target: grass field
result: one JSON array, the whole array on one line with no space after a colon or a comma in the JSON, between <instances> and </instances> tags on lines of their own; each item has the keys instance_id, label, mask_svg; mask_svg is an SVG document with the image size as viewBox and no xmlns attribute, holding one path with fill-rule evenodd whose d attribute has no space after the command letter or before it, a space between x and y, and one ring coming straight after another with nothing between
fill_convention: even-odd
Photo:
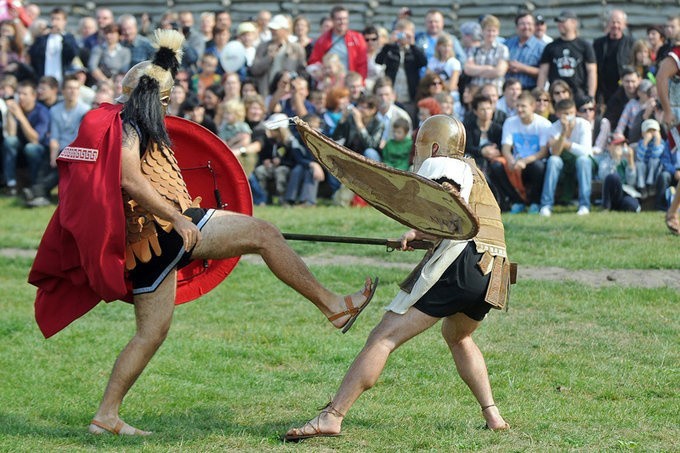
<instances>
[{"instance_id":1,"label":"grass field","mask_svg":"<svg viewBox=\"0 0 680 453\"><path fill-rule=\"evenodd\" d=\"M304 256L352 255L377 259L376 265L329 264L311 269L326 285L339 292L353 292L367 275L379 275L382 282L374 301L347 335L340 335L311 305L275 279L264 266L243 261L223 284L199 301L178 307L170 336L124 402L121 416L132 424L156 432L151 438L92 437L85 429L95 411L115 357L134 331L134 319L129 304L101 305L50 340L43 340L32 317L34 289L24 282L32 260L19 253L1 255L0 340L0 451L451 451L680 451L680 322L678 293L667 288L594 288L567 281L520 281L513 289L509 312L491 312L475 337L486 358L497 403L513 429L505 433L485 432L479 408L458 376L437 326L396 351L376 387L361 397L346 419L341 438L314 439L298 445L280 443L279 436L292 426L303 423L327 402L406 272L379 264L383 262L418 262L420 253L387 253L375 246L327 245L297 242L292 245ZM585 219L567 211L547 219L522 215L505 218L509 253L522 266L558 266L571 269L623 268L643 270L679 268L680 240L666 233L660 213L623 214L595 212ZM383 237L397 237L404 228L371 209L328 208L311 210L260 208L255 213L291 232ZM52 210L24 210L4 198L0 202L0 248L36 248Z\"/></svg>"}]
</instances>

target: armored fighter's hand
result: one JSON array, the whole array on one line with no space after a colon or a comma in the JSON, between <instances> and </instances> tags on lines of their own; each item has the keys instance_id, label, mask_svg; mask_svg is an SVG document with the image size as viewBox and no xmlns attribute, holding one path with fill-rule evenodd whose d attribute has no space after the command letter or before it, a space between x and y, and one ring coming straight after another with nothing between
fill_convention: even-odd
<instances>
[{"instance_id":1,"label":"armored fighter's hand","mask_svg":"<svg viewBox=\"0 0 680 453\"><path fill-rule=\"evenodd\" d=\"M411 251L415 249L409 245L409 242L416 240L421 240L433 242L437 241L437 237L433 235L427 234L415 229L411 229L403 234L400 238L401 246L401 251Z\"/></svg>"},{"instance_id":2,"label":"armored fighter's hand","mask_svg":"<svg viewBox=\"0 0 680 453\"><path fill-rule=\"evenodd\" d=\"M178 218L173 221L173 227L178 234L182 237L185 250L189 251L201 242L201 233L197 226L191 222L188 218L183 215L178 213Z\"/></svg>"}]
</instances>

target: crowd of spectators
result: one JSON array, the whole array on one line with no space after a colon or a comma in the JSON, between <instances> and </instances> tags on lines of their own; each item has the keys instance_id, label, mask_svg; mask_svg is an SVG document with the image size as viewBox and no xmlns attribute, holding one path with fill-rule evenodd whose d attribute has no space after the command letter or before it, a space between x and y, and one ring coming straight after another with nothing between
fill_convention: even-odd
<instances>
[{"instance_id":1,"label":"crowd of spectators","mask_svg":"<svg viewBox=\"0 0 680 453\"><path fill-rule=\"evenodd\" d=\"M640 211L641 205L666 210L670 191L680 178L680 162L676 148L670 149L655 86L656 66L680 37L680 15L670 15L663 24L650 24L636 39L629 28L626 13L620 9L609 10L602 36L591 42L579 37L579 18L572 9L550 18L527 11L517 12L513 36L500 37L501 21L491 14L458 25L459 35L450 34L443 12L433 9L424 15L424 30L416 29L410 8L401 8L392 24L370 25L359 31L352 29L348 9L335 5L319 23L264 10L246 22L234 23L228 10L200 13L169 10L159 18L123 14L116 18L110 8L100 6L92 17L81 17L77 30L68 30L67 11L56 7L43 16L38 5L0 9L0 110L2 121L2 188L5 195L21 197L27 206L49 205L56 182L56 157L75 136L84 113L104 102L116 102L122 77L134 64L152 57L154 50L150 38L155 28L180 30L186 37L183 58L167 112L197 122L217 134L237 156L250 180L254 203L288 206L315 206L320 195L340 204L360 203L314 160L293 128L287 127L285 119L296 115L337 142L367 157L405 171L410 168L417 126L430 115L445 114L461 120L467 132L466 154L484 171L501 208L512 213L528 212L550 217L555 204L576 205L580 216L589 214L594 199L605 209ZM280 128L264 127L272 119Z\"/></svg>"}]
</instances>

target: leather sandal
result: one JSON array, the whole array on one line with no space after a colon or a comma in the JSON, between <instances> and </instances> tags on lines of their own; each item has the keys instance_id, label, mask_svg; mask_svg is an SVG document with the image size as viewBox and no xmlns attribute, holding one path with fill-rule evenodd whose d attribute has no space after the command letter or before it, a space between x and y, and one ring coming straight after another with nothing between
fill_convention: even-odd
<instances>
[{"instance_id":1,"label":"leather sandal","mask_svg":"<svg viewBox=\"0 0 680 453\"><path fill-rule=\"evenodd\" d=\"M499 431L505 431L510 429L510 425L506 422L503 426L496 428L491 429L488 424L487 422L483 427L483 429L494 431L494 432ZM481 409L482 413L488 409L497 405L493 404L490 404L492 405L483 406Z\"/></svg>"},{"instance_id":2,"label":"leather sandal","mask_svg":"<svg viewBox=\"0 0 680 453\"><path fill-rule=\"evenodd\" d=\"M354 305L351 295L345 296L344 300L347 310L333 314L327 319L331 322L344 316L349 315L351 316L342 327L342 334L346 333L352 326L363 310L368 306L374 295L379 282L379 278L375 277L372 282L370 278L367 278L366 284L361 294L367 298L362 305L358 307Z\"/></svg>"},{"instance_id":3,"label":"leather sandal","mask_svg":"<svg viewBox=\"0 0 680 453\"><path fill-rule=\"evenodd\" d=\"M116 435L122 435L147 436L153 434L150 432L146 432L133 427L129 425L128 426L134 430L133 433L121 433L121 432L127 424L119 419L114 427L108 425L97 420L93 419L90 424L89 432L98 435L108 433ZM101 430L94 429L91 427L94 426L93 425Z\"/></svg>"},{"instance_id":4,"label":"leather sandal","mask_svg":"<svg viewBox=\"0 0 680 453\"><path fill-rule=\"evenodd\" d=\"M315 427L310 420L300 428L293 428L294 433L286 433L283 437L284 442L298 442L305 439L320 437L337 437L341 435L341 433L321 433L319 421L320 417L325 414L331 414L337 417L344 418L345 415L334 408L331 401L323 408L316 419L317 422ZM313 431L312 433L302 434L307 426L311 427Z\"/></svg>"}]
</instances>

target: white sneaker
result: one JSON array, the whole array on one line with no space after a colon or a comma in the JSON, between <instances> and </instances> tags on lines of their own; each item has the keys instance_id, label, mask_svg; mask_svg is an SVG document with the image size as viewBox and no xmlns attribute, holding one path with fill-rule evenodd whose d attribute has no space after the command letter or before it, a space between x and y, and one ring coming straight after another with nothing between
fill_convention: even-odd
<instances>
[{"instance_id":1,"label":"white sneaker","mask_svg":"<svg viewBox=\"0 0 680 453\"><path fill-rule=\"evenodd\" d=\"M590 212L589 208L585 206L580 206L577 212L577 215L581 216L588 215Z\"/></svg>"},{"instance_id":2,"label":"white sneaker","mask_svg":"<svg viewBox=\"0 0 680 453\"><path fill-rule=\"evenodd\" d=\"M540 217L541 216L546 217L550 217L551 215L551 210L549 206L542 206L539 212Z\"/></svg>"}]
</instances>

